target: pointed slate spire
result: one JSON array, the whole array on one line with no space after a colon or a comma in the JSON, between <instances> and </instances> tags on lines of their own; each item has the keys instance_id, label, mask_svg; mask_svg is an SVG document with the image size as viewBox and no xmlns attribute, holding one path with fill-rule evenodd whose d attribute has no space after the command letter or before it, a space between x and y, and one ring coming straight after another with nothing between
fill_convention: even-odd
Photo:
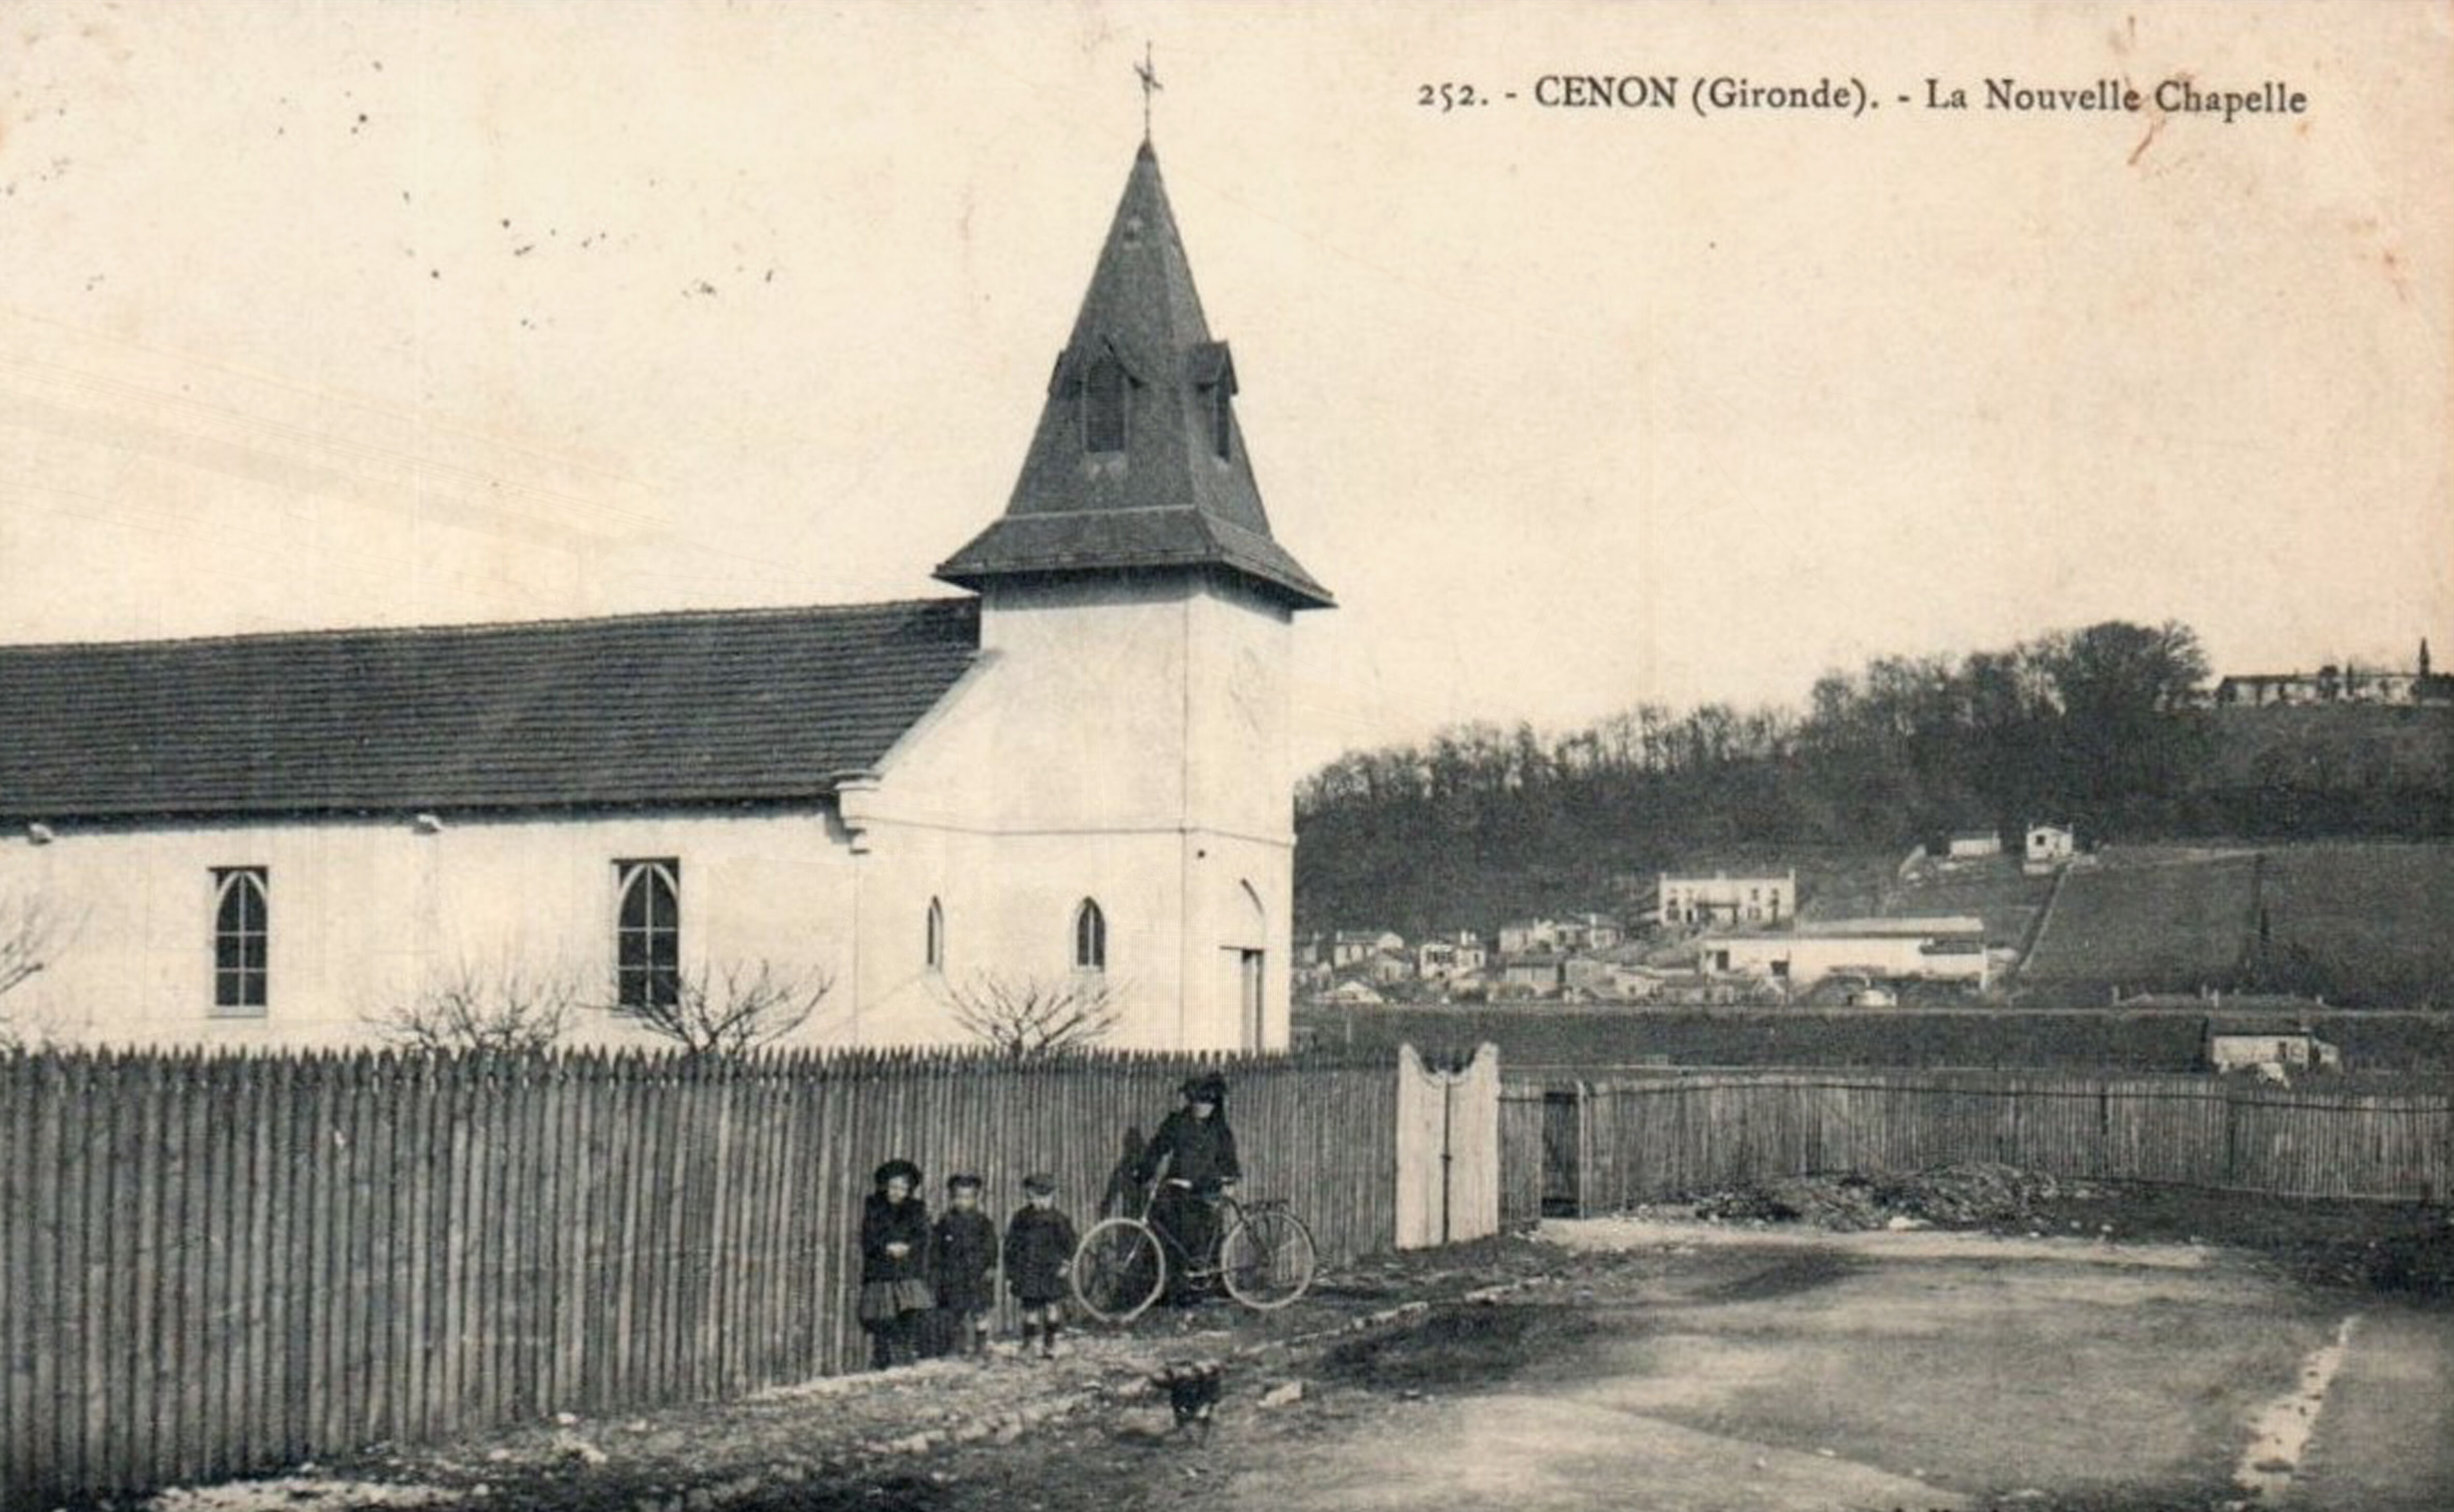
<instances>
[{"instance_id":1,"label":"pointed slate spire","mask_svg":"<svg viewBox=\"0 0 2454 1512\"><path fill-rule=\"evenodd\" d=\"M1001 578L1201 568L1232 573L1295 608L1327 607L1332 596L1273 539L1234 413L1236 374L1227 347L1210 335L1151 145L1145 140L1138 151L1068 342L1055 364L1041 415L1006 514L936 569L938 578L976 589Z\"/></svg>"}]
</instances>

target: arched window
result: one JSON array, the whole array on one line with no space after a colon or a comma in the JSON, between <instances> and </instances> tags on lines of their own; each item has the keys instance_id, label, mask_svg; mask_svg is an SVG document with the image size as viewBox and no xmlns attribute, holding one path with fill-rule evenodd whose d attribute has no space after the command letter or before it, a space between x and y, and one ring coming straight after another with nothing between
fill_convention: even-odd
<instances>
[{"instance_id":1,"label":"arched window","mask_svg":"<svg viewBox=\"0 0 2454 1512\"><path fill-rule=\"evenodd\" d=\"M924 965L929 971L942 971L945 963L945 922L943 907L939 899L933 897L928 906L925 922Z\"/></svg>"},{"instance_id":2,"label":"arched window","mask_svg":"<svg viewBox=\"0 0 2454 1512\"><path fill-rule=\"evenodd\" d=\"M1106 928L1104 915L1096 901L1086 897L1078 905L1074 920L1074 965L1077 971L1103 971L1106 963Z\"/></svg>"},{"instance_id":3,"label":"arched window","mask_svg":"<svg viewBox=\"0 0 2454 1512\"><path fill-rule=\"evenodd\" d=\"M268 872L262 866L215 869L214 961L214 1008L231 1015L260 1014L268 1005L269 948Z\"/></svg>"},{"instance_id":4,"label":"arched window","mask_svg":"<svg viewBox=\"0 0 2454 1512\"><path fill-rule=\"evenodd\" d=\"M679 998L680 967L677 859L616 861L620 889L616 935L617 1007L631 1012L675 1007Z\"/></svg>"},{"instance_id":5,"label":"arched window","mask_svg":"<svg viewBox=\"0 0 2454 1512\"><path fill-rule=\"evenodd\" d=\"M1095 454L1124 452L1126 443L1127 411L1127 376L1121 364L1111 354L1102 354L1091 364L1083 379L1083 415L1085 451Z\"/></svg>"}]
</instances>

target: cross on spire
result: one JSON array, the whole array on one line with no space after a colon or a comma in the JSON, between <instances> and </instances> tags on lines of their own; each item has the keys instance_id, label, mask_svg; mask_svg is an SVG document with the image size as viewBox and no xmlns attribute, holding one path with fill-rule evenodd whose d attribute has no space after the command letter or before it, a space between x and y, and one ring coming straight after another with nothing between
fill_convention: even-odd
<instances>
[{"instance_id":1,"label":"cross on spire","mask_svg":"<svg viewBox=\"0 0 2454 1512\"><path fill-rule=\"evenodd\" d=\"M1163 88L1157 75L1152 58L1151 45L1146 38L1144 60L1134 66L1144 96L1144 142L1149 143L1151 136L1152 95Z\"/></svg>"}]
</instances>

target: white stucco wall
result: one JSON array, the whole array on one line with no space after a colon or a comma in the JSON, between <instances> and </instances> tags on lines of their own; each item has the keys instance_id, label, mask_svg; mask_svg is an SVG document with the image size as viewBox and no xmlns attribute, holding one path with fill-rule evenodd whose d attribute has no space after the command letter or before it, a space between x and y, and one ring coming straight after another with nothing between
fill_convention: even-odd
<instances>
[{"instance_id":1,"label":"white stucco wall","mask_svg":"<svg viewBox=\"0 0 2454 1512\"><path fill-rule=\"evenodd\" d=\"M921 919L931 889L951 877L947 979L958 983L983 969L1042 977L1070 971L1071 917L1080 898L1096 898L1109 922L1108 979L1130 1015L1115 1043L1150 1048L1277 1048L1287 1044L1292 902L1293 788L1286 726L1290 677L1288 612L1231 588L1184 577L1133 582L995 585L983 598L982 664L883 761L875 786L845 796L845 815L860 835L864 904ZM927 979L883 970L865 973L864 1012L899 1038L940 1012ZM1244 1021L1237 951L1262 951L1263 998L1258 1024Z\"/></svg>"},{"instance_id":2,"label":"white stucco wall","mask_svg":"<svg viewBox=\"0 0 2454 1512\"><path fill-rule=\"evenodd\" d=\"M439 833L421 834L409 815L332 820L101 827L54 822L52 842L35 846L20 832L0 840L0 888L33 892L69 931L55 964L0 1003L12 1017L78 1041L124 1044L344 1044L375 1038L366 1018L464 961L486 973L514 961L525 972L565 973L610 996L618 860L672 857L680 860L685 966L766 960L790 973L826 972L838 985L803 1037L831 1038L853 1005L843 984L853 947L851 856L820 810L787 814L451 817ZM269 1000L261 1016L225 1017L211 1005L215 869L240 866L265 867L269 889ZM644 1042L628 1020L595 1011L582 1016L579 1038L590 1042Z\"/></svg>"}]
</instances>

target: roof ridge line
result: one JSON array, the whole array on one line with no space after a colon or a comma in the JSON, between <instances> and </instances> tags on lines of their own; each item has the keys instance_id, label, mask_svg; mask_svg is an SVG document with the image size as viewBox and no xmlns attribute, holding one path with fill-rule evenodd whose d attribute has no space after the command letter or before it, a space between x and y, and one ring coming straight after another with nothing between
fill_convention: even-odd
<instances>
[{"instance_id":1,"label":"roof ridge line","mask_svg":"<svg viewBox=\"0 0 2454 1512\"><path fill-rule=\"evenodd\" d=\"M977 604L976 594L928 595L841 604L780 605L631 611L596 615L568 615L531 619L442 622L411 625L332 626L117 639L0 643L0 655L32 652L133 650L289 640L360 638L403 638L662 621L831 616L887 610Z\"/></svg>"}]
</instances>

